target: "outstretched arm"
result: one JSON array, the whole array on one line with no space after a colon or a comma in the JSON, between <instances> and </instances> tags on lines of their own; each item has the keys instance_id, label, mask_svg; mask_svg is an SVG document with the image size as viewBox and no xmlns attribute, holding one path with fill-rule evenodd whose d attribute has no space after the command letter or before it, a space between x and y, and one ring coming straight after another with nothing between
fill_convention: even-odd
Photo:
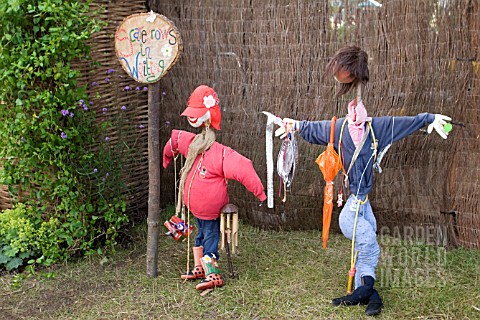
<instances>
[{"instance_id":1,"label":"outstretched arm","mask_svg":"<svg viewBox=\"0 0 480 320\"><path fill-rule=\"evenodd\" d=\"M223 167L224 175L226 179L232 179L237 181L241 183L245 186L247 190L254 194L260 201L265 201L266 197L263 186L260 179L255 171L251 160L243 156L237 152L227 147L224 151L225 152L224 156Z\"/></svg>"},{"instance_id":2,"label":"outstretched arm","mask_svg":"<svg viewBox=\"0 0 480 320\"><path fill-rule=\"evenodd\" d=\"M174 157L180 153L186 157L188 153L188 149L195 136L195 134L189 132L178 130L172 130L171 137L167 142L164 147L163 152L163 167L166 168Z\"/></svg>"},{"instance_id":3,"label":"outstretched arm","mask_svg":"<svg viewBox=\"0 0 480 320\"><path fill-rule=\"evenodd\" d=\"M285 125L279 127L275 132L275 136L279 136L281 139L285 138L287 132L295 131L299 131L302 138L311 143L322 145L327 145L330 137L331 120L313 121L301 121L295 120L288 118L283 118L283 124Z\"/></svg>"},{"instance_id":4,"label":"outstretched arm","mask_svg":"<svg viewBox=\"0 0 480 320\"><path fill-rule=\"evenodd\" d=\"M373 118L374 131L378 134L378 137L383 137L379 143L390 144L400 140L428 125L429 127L427 132L431 133L434 128L442 138L446 139L448 133L444 130L443 126L450 118L446 116L427 113L423 113L415 116L385 117Z\"/></svg>"}]
</instances>

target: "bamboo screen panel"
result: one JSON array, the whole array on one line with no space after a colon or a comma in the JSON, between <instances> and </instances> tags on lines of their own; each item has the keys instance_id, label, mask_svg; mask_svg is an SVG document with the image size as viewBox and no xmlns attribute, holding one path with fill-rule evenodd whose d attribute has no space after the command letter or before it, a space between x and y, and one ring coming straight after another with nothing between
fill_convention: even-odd
<instances>
[{"instance_id":1,"label":"bamboo screen panel","mask_svg":"<svg viewBox=\"0 0 480 320\"><path fill-rule=\"evenodd\" d=\"M334 97L336 86L333 79L323 77L324 67L336 50L345 45L359 45L369 54L370 81L363 91L364 102L371 116L394 116L413 115L423 112L447 114L465 126L455 126L446 142L435 134L416 133L394 144L382 162L383 173L375 176L374 188L370 196L380 232L394 234L404 228L419 230L434 227L444 238L444 244L480 248L480 170L478 166L480 154L480 88L480 59L479 55L480 29L480 9L477 0L380 0L382 7L362 6L363 1L240 0L206 1L151 1L152 10L172 20L182 36L183 52L178 62L160 82L162 117L161 144L166 143L173 128L195 131L180 114L184 109L190 94L199 83L212 86L218 93L222 110L222 130L217 132L217 141L232 148L252 160L259 176L266 187L265 125L266 117L260 112L264 110L282 117L309 120L327 119L344 116L353 93L339 99ZM123 161L125 183L129 191L129 216L146 217L148 195L147 92L123 72L115 54L114 43L115 30L124 18L135 13L146 12L146 1L115 1L97 0L95 4L104 8L101 18L110 24L91 39L93 57L100 65L77 64L84 74L83 82L99 86L89 88L92 97L100 93L93 107L100 115L105 107L112 120L123 105L127 106L127 122L110 133L111 142L125 141L129 147ZM324 180L314 160L325 148L309 144L299 138L299 161L291 192L283 204L278 194L280 182L275 173L275 208L258 207L258 200L236 181L229 181L230 201L238 206L243 219L255 226L278 229L321 229ZM161 200L164 206L175 201L175 172L173 162L167 170L162 170ZM332 220L332 231L338 231L339 210L335 208ZM280 147L281 140L274 138L274 158ZM177 162L177 175L182 163L181 159ZM127 92L123 90L126 86L134 89ZM339 183L338 179L334 185L337 192ZM112 74L106 74L111 69L117 70Z\"/></svg>"},{"instance_id":2,"label":"bamboo screen panel","mask_svg":"<svg viewBox=\"0 0 480 320\"><path fill-rule=\"evenodd\" d=\"M383 173L375 176L374 190L370 195L380 232L393 233L400 228L436 228L443 234L445 243L470 247L480 247L479 182L479 85L479 4L474 1L393 0L381 1L382 7L362 7L361 1L245 1L152 1L155 11L166 16L173 21L181 33L184 45L184 53L169 75L161 81L163 112L161 121L171 123L161 134L161 141L167 142L171 128L194 131L180 114L184 109L189 95L198 84L206 84L214 87L220 98L222 110L222 130L217 133L217 141L231 147L252 160L258 174L266 187L265 125L266 117L260 112L265 110L282 117L310 120L344 116L353 94L339 100L334 97L335 83L331 78L323 78L324 67L336 50L345 45L358 45L369 53L370 81L363 93L365 105L371 116L403 116L425 112L446 114L466 126L456 126L446 142L434 133L430 135L419 132L393 145L382 162ZM231 201L239 206L243 218L253 225L281 229L321 228L324 180L314 161L324 148L309 144L299 138L299 162L291 193L284 204L278 194L279 180L275 173L275 209L259 207L255 197L236 181L229 181ZM162 199L165 203L174 202L174 171L172 167L162 171ZM332 220L333 229L338 231L338 208ZM275 138L274 150L275 158L281 143Z\"/></svg>"},{"instance_id":3,"label":"bamboo screen panel","mask_svg":"<svg viewBox=\"0 0 480 320\"><path fill-rule=\"evenodd\" d=\"M118 165L120 165L124 189L127 195L127 210L130 217L142 219L146 217L148 194L148 147L147 143L148 103L148 86L135 81L123 70L115 52L115 33L117 28L123 20L131 14L145 12L145 1L117 1L95 0L91 10L101 13L96 17L109 24L92 37L89 41L93 63L79 62L78 67L82 72L82 84L87 84L87 88L90 98L93 103L90 107L91 111L97 113L97 125L101 126L105 123L110 123L104 137L98 137L99 145L92 146L92 148L101 148L100 144L108 137L108 144Z\"/></svg>"}]
</instances>

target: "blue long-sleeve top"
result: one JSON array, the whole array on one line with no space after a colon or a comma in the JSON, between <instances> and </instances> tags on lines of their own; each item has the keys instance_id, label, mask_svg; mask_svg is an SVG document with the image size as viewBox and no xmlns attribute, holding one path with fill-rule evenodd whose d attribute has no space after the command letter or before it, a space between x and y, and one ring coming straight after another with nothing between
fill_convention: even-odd
<instances>
[{"instance_id":1,"label":"blue long-sleeve top","mask_svg":"<svg viewBox=\"0 0 480 320\"><path fill-rule=\"evenodd\" d=\"M423 113L416 116L411 116L393 117L389 116L372 118L371 123L377 144L377 153L388 145L401 139L411 134L434 121L435 114ZM351 193L363 198L371 191L373 182L373 166L374 162L373 151L372 135L370 132L359 154L348 174L349 187ZM303 139L311 143L325 146L329 143L330 136L331 120L323 120L321 121L299 121L299 132ZM343 164L346 171L348 169L356 148L350 135L347 122L344 126L341 149ZM342 125L346 118L341 118L336 120L335 127L334 148L338 153L338 146Z\"/></svg>"}]
</instances>

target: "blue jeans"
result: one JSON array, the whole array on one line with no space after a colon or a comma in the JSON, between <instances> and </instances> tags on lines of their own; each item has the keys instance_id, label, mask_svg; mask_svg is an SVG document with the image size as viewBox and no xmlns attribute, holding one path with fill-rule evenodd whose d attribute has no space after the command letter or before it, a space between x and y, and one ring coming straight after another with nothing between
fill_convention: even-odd
<instances>
[{"instance_id":1,"label":"blue jeans","mask_svg":"<svg viewBox=\"0 0 480 320\"><path fill-rule=\"evenodd\" d=\"M361 287L361 277L370 276L375 279L375 269L377 265L380 252L380 248L377 241L376 234L376 220L369 201L367 200L365 204L360 204L353 195L350 195L346 203L339 216L339 224L342 232L348 239L352 239L356 210L357 206L360 206L358 214L355 237L355 250L359 250L356 262L355 288ZM358 198L363 202L366 196Z\"/></svg>"},{"instance_id":2,"label":"blue jeans","mask_svg":"<svg viewBox=\"0 0 480 320\"><path fill-rule=\"evenodd\" d=\"M197 218L197 223L198 231L196 239L196 246L203 246L203 254L212 257L215 255L215 260L219 260L218 245L220 238L220 218L213 220L204 220Z\"/></svg>"}]
</instances>

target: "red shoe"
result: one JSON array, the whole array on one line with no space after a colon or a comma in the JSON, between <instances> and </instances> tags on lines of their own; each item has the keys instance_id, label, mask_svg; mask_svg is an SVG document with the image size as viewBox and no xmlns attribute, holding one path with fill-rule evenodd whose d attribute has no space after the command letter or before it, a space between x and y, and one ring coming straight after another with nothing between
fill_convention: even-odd
<instances>
[{"instance_id":1,"label":"red shoe","mask_svg":"<svg viewBox=\"0 0 480 320\"><path fill-rule=\"evenodd\" d=\"M190 280L203 279L205 278L205 272L203 268L201 260L203 256L203 247L193 247L194 260L195 266L193 270L183 274L181 276L182 279Z\"/></svg>"},{"instance_id":2,"label":"red shoe","mask_svg":"<svg viewBox=\"0 0 480 320\"><path fill-rule=\"evenodd\" d=\"M197 291L198 290L203 290L210 289L216 287L220 287L224 285L224 282L220 275L221 274L211 273L196 286Z\"/></svg>"},{"instance_id":3,"label":"red shoe","mask_svg":"<svg viewBox=\"0 0 480 320\"><path fill-rule=\"evenodd\" d=\"M210 289L216 287L220 287L224 285L224 282L219 273L219 271L215 260L215 256L212 258L206 255L201 260L202 266L205 271L206 276L205 279L196 286L196 290L203 290Z\"/></svg>"},{"instance_id":4,"label":"red shoe","mask_svg":"<svg viewBox=\"0 0 480 320\"><path fill-rule=\"evenodd\" d=\"M181 279L192 280L200 279L204 279L205 277L205 273L203 268L200 264L200 266L195 266L195 268L191 271L187 273L185 273L181 275Z\"/></svg>"}]
</instances>

